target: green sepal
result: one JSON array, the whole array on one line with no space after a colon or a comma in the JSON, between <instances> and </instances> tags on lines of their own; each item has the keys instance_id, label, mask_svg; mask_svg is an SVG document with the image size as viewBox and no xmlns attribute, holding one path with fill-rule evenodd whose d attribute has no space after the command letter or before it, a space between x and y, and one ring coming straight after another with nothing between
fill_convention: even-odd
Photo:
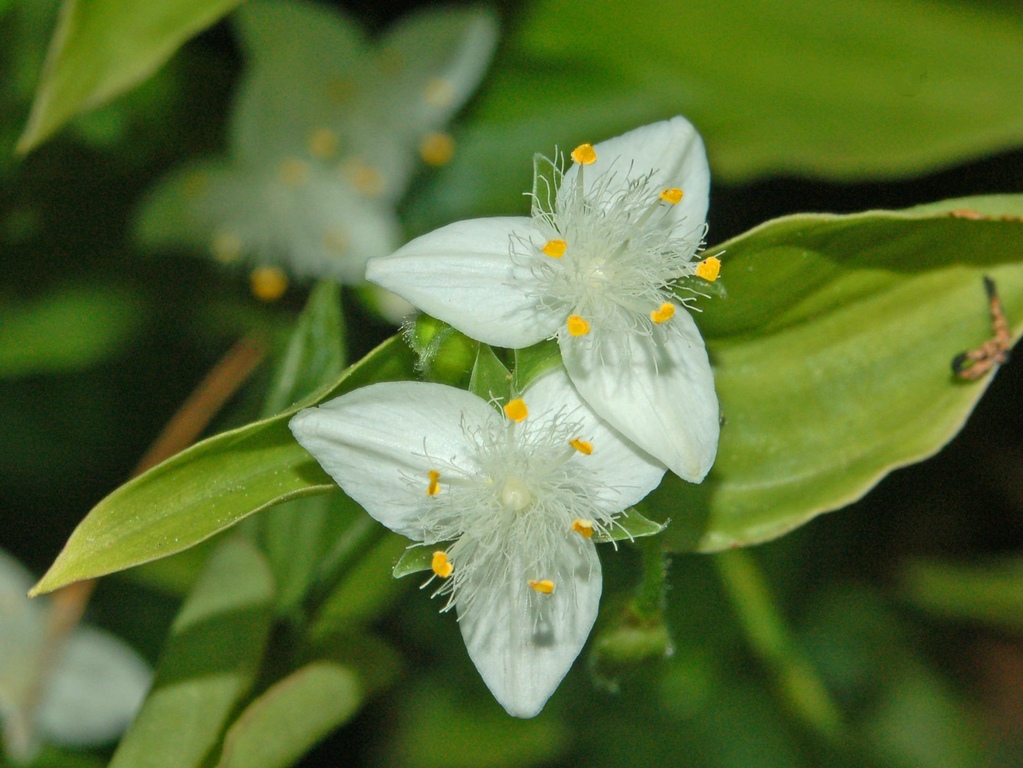
<instances>
[{"instance_id":1,"label":"green sepal","mask_svg":"<svg viewBox=\"0 0 1023 768\"><path fill-rule=\"evenodd\" d=\"M595 529L592 538L595 543L605 543L623 540L629 540L656 535L662 531L667 526L667 522L659 523L646 518L634 508L630 507L626 509L614 519L614 524L608 529L606 533L602 533Z\"/></svg>"},{"instance_id":2,"label":"green sepal","mask_svg":"<svg viewBox=\"0 0 1023 768\"><path fill-rule=\"evenodd\" d=\"M562 361L560 349L556 341L546 340L529 347L514 350L514 362L513 389L518 392L524 392L531 383L552 369L561 365Z\"/></svg>"},{"instance_id":3,"label":"green sepal","mask_svg":"<svg viewBox=\"0 0 1023 768\"><path fill-rule=\"evenodd\" d=\"M480 343L470 377L469 386L470 392L489 402L496 400L502 402L507 402L511 394L512 375L496 355L489 345Z\"/></svg>"},{"instance_id":4,"label":"green sepal","mask_svg":"<svg viewBox=\"0 0 1023 768\"><path fill-rule=\"evenodd\" d=\"M415 573L431 570L433 553L438 550L444 550L449 546L446 542L430 546L419 543L408 547L394 566L392 573L393 577L397 579Z\"/></svg>"}]
</instances>

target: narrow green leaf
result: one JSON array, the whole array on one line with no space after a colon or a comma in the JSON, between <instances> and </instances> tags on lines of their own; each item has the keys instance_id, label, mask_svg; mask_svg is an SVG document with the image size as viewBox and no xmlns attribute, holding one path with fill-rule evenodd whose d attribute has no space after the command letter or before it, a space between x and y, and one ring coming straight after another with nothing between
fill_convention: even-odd
<instances>
[{"instance_id":1,"label":"narrow green leaf","mask_svg":"<svg viewBox=\"0 0 1023 768\"><path fill-rule=\"evenodd\" d=\"M98 504L78 526L53 565L35 588L34 594L47 592L71 582L117 571L187 549L253 513L285 500L328 491L336 486L315 462L294 440L287 426L291 415L301 406L296 406L282 414L209 438L123 485ZM318 392L303 406L317 403L371 382L411 378L413 356L397 336L384 343L358 363L348 368L334 384Z\"/></svg>"},{"instance_id":2,"label":"narrow green leaf","mask_svg":"<svg viewBox=\"0 0 1023 768\"><path fill-rule=\"evenodd\" d=\"M356 674L344 667L327 661L307 665L272 686L248 706L227 732L218 768L287 768L325 736L351 718L358 710L363 700Z\"/></svg>"},{"instance_id":3,"label":"narrow green leaf","mask_svg":"<svg viewBox=\"0 0 1023 768\"><path fill-rule=\"evenodd\" d=\"M1001 558L978 563L964 564L922 560L911 563L903 575L901 593L904 600L920 609L949 620L987 624L1018 634L1023 633L1023 558Z\"/></svg>"},{"instance_id":4,"label":"narrow green leaf","mask_svg":"<svg viewBox=\"0 0 1023 768\"><path fill-rule=\"evenodd\" d=\"M46 64L27 125L18 145L19 151L26 152L38 146L74 114L94 107L137 84L161 66L183 42L213 23L242 0L148 0L136 3L119 0L64 0L59 21L51 43Z\"/></svg>"},{"instance_id":5,"label":"narrow green leaf","mask_svg":"<svg viewBox=\"0 0 1023 768\"><path fill-rule=\"evenodd\" d=\"M662 539L670 549L714 551L775 538L820 514L857 500L891 470L933 455L958 432L991 378L969 383L952 377L951 358L992 338L991 316L982 278L989 274L997 284L1015 338L1023 326L1023 198L1004 196L950 201L921 212L870 212L848 216L800 215L769 222L712 250L724 252L722 279L728 298L700 302L698 320L710 353L724 422L717 459L709 477L700 485L687 484L670 474L642 505L646 513L673 518ZM977 219L972 211L984 211L1002 218Z\"/></svg>"},{"instance_id":6,"label":"narrow green leaf","mask_svg":"<svg viewBox=\"0 0 1023 768\"><path fill-rule=\"evenodd\" d=\"M13 377L61 372L81 368L100 361L122 349L138 327L142 308L138 298L118 289L82 286L62 288L32 301L20 302L0 300L0 377Z\"/></svg>"},{"instance_id":7,"label":"narrow green leaf","mask_svg":"<svg viewBox=\"0 0 1023 768\"><path fill-rule=\"evenodd\" d=\"M431 570L432 558L434 551L446 549L446 544L438 544L431 547L423 545L415 545L407 548L395 564L392 571L392 576L396 579L415 573Z\"/></svg>"},{"instance_id":8,"label":"narrow green leaf","mask_svg":"<svg viewBox=\"0 0 1023 768\"><path fill-rule=\"evenodd\" d=\"M489 402L495 399L506 401L509 395L512 375L504 365L497 357L490 346L479 343L476 359L472 369L468 388L470 392Z\"/></svg>"},{"instance_id":9,"label":"narrow green leaf","mask_svg":"<svg viewBox=\"0 0 1023 768\"><path fill-rule=\"evenodd\" d=\"M647 519L634 508L628 508L615 518L614 525L604 533L594 530L592 540L600 544L614 541L629 540L655 535L665 529L666 525Z\"/></svg>"},{"instance_id":10,"label":"narrow green leaf","mask_svg":"<svg viewBox=\"0 0 1023 768\"><path fill-rule=\"evenodd\" d=\"M342 374L345 362L345 328L341 308L340 286L335 281L323 280L314 287L278 364L264 407L263 416L271 416L292 405Z\"/></svg>"},{"instance_id":11,"label":"narrow green leaf","mask_svg":"<svg viewBox=\"0 0 1023 768\"><path fill-rule=\"evenodd\" d=\"M123 738L113 758L110 768L190 768L205 765L211 750L218 744L231 712L252 684L258 671L271 623L274 590L272 578L260 554L242 538L232 538L218 548L175 621L151 691L136 720Z\"/></svg>"}]
</instances>

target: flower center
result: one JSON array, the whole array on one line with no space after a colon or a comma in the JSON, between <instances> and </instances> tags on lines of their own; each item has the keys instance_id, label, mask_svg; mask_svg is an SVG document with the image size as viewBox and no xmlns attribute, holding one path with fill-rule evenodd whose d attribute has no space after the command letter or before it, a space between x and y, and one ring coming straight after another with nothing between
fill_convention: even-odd
<instances>
[{"instance_id":1,"label":"flower center","mask_svg":"<svg viewBox=\"0 0 1023 768\"><path fill-rule=\"evenodd\" d=\"M505 508L515 512L520 511L529 505L532 500L532 496L525 484L519 477L513 475L506 479L500 493L501 502Z\"/></svg>"}]
</instances>

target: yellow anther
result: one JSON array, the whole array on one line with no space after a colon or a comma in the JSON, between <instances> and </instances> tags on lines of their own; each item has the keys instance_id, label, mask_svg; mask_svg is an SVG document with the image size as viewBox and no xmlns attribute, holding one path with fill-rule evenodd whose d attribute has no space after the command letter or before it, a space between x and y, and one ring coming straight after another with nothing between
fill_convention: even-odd
<instances>
[{"instance_id":1,"label":"yellow anther","mask_svg":"<svg viewBox=\"0 0 1023 768\"><path fill-rule=\"evenodd\" d=\"M672 318L675 313L675 306L669 302L664 302L658 309L651 312L650 315L652 321L656 324L662 324Z\"/></svg>"},{"instance_id":2,"label":"yellow anther","mask_svg":"<svg viewBox=\"0 0 1023 768\"><path fill-rule=\"evenodd\" d=\"M567 247L566 241L562 239L552 239L545 244L541 250L546 256L557 259L561 258L566 251Z\"/></svg>"},{"instance_id":3,"label":"yellow anther","mask_svg":"<svg viewBox=\"0 0 1023 768\"><path fill-rule=\"evenodd\" d=\"M660 199L672 205L677 205L683 198L683 190L676 188L667 188L659 194Z\"/></svg>"},{"instance_id":4,"label":"yellow anther","mask_svg":"<svg viewBox=\"0 0 1023 768\"><path fill-rule=\"evenodd\" d=\"M419 152L422 159L426 164L436 167L444 166L452 160L455 150L455 141L449 134L442 132L431 132L423 137L419 146Z\"/></svg>"},{"instance_id":5,"label":"yellow anther","mask_svg":"<svg viewBox=\"0 0 1023 768\"><path fill-rule=\"evenodd\" d=\"M432 556L431 567L434 573L441 578L447 578L453 573L453 566L444 551L435 551Z\"/></svg>"},{"instance_id":6,"label":"yellow anther","mask_svg":"<svg viewBox=\"0 0 1023 768\"><path fill-rule=\"evenodd\" d=\"M430 105L437 108L447 108L452 104L455 98L455 93L454 88L451 82L442 78L433 78L428 82L423 95L424 100Z\"/></svg>"},{"instance_id":7,"label":"yellow anther","mask_svg":"<svg viewBox=\"0 0 1023 768\"><path fill-rule=\"evenodd\" d=\"M588 456L593 453L593 447L591 443L578 437L569 441L571 446L580 453Z\"/></svg>"},{"instance_id":8,"label":"yellow anther","mask_svg":"<svg viewBox=\"0 0 1023 768\"><path fill-rule=\"evenodd\" d=\"M578 315L570 315L567 319L567 327L568 331L571 336L584 336L590 332L590 323L584 318Z\"/></svg>"},{"instance_id":9,"label":"yellow anther","mask_svg":"<svg viewBox=\"0 0 1023 768\"><path fill-rule=\"evenodd\" d=\"M282 183L291 188L296 188L304 184L308 180L309 172L308 166L304 162L297 158L287 158L282 161L278 167L278 177Z\"/></svg>"},{"instance_id":10,"label":"yellow anther","mask_svg":"<svg viewBox=\"0 0 1023 768\"><path fill-rule=\"evenodd\" d=\"M528 585L537 592L544 594L551 594L554 590L555 586L553 581L545 579L543 580L529 580Z\"/></svg>"},{"instance_id":11,"label":"yellow anther","mask_svg":"<svg viewBox=\"0 0 1023 768\"><path fill-rule=\"evenodd\" d=\"M286 292L289 282L286 274L280 269L276 267L262 266L254 269L250 275L251 291L256 298L266 302L276 301Z\"/></svg>"},{"instance_id":12,"label":"yellow anther","mask_svg":"<svg viewBox=\"0 0 1023 768\"><path fill-rule=\"evenodd\" d=\"M720 274L721 261L716 257L711 256L702 261L696 268L695 273L697 276L709 282L715 281Z\"/></svg>"},{"instance_id":13,"label":"yellow anther","mask_svg":"<svg viewBox=\"0 0 1023 768\"><path fill-rule=\"evenodd\" d=\"M572 530L587 539L592 537L594 529L594 520L579 518L574 521L572 525Z\"/></svg>"},{"instance_id":14,"label":"yellow anther","mask_svg":"<svg viewBox=\"0 0 1023 768\"><path fill-rule=\"evenodd\" d=\"M429 470L428 474L429 482L427 490L427 496L436 496L441 490L439 481L440 477L440 473L435 470Z\"/></svg>"},{"instance_id":15,"label":"yellow anther","mask_svg":"<svg viewBox=\"0 0 1023 768\"><path fill-rule=\"evenodd\" d=\"M237 233L230 231L221 231L215 234L210 245L211 251L214 257L219 261L223 263L230 263L237 260L241 255L244 247L244 243L242 239Z\"/></svg>"},{"instance_id":16,"label":"yellow anther","mask_svg":"<svg viewBox=\"0 0 1023 768\"><path fill-rule=\"evenodd\" d=\"M345 232L337 228L330 228L323 236L323 244L326 249L340 255L345 254L348 250L350 245L349 240Z\"/></svg>"},{"instance_id":17,"label":"yellow anther","mask_svg":"<svg viewBox=\"0 0 1023 768\"><path fill-rule=\"evenodd\" d=\"M386 185L386 180L380 171L356 157L351 157L341 164L342 174L357 190L370 197L377 197L384 192Z\"/></svg>"},{"instance_id":18,"label":"yellow anther","mask_svg":"<svg viewBox=\"0 0 1023 768\"><path fill-rule=\"evenodd\" d=\"M573 161L582 165L589 165L595 162L597 158L596 153L592 145L593 144L585 143L572 150L571 157Z\"/></svg>"},{"instance_id":19,"label":"yellow anther","mask_svg":"<svg viewBox=\"0 0 1023 768\"><path fill-rule=\"evenodd\" d=\"M524 421L528 415L528 409L525 402L522 398L517 398L508 402L503 408L505 414L507 418L517 423Z\"/></svg>"},{"instance_id":20,"label":"yellow anther","mask_svg":"<svg viewBox=\"0 0 1023 768\"><path fill-rule=\"evenodd\" d=\"M311 155L320 159L328 159L334 156L338 149L338 138L332 131L324 127L319 127L310 132L307 142L307 146Z\"/></svg>"}]
</instances>

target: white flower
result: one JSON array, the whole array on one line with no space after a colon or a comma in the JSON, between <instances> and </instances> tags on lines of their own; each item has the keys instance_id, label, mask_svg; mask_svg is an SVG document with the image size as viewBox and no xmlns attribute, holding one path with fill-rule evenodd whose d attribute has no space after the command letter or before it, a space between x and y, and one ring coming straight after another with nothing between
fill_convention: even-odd
<instances>
[{"instance_id":1,"label":"white flower","mask_svg":"<svg viewBox=\"0 0 1023 768\"><path fill-rule=\"evenodd\" d=\"M349 283L362 283L366 258L391 252L402 240L395 208L421 162L441 164L451 156L453 140L440 131L479 84L497 40L494 18L482 9L429 10L406 18L393 27L376 46L371 46L358 26L332 8L298 1L250 0L235 15L248 64L230 115L228 158L191 163L160 182L143 207L138 228L139 240L151 247L207 248L220 261L231 262L243 257L259 265L277 265L294 275L333 278Z\"/></svg>"},{"instance_id":2,"label":"white flower","mask_svg":"<svg viewBox=\"0 0 1023 768\"><path fill-rule=\"evenodd\" d=\"M436 549L432 569L440 584L435 593L447 596L446 608L455 607L468 652L494 696L512 716L536 716L578 655L596 618L601 590L600 564L590 535L614 527L616 516L656 487L666 469L616 434L580 401L563 370L543 377L501 410L471 393L438 384L403 382L370 385L295 416L290 425L297 439L352 498L389 529Z\"/></svg>"},{"instance_id":3,"label":"white flower","mask_svg":"<svg viewBox=\"0 0 1023 768\"><path fill-rule=\"evenodd\" d=\"M80 625L62 642L54 642L50 598L29 599L26 594L36 579L13 558L0 549L0 721L3 727L3 745L10 757L20 762L28 762L42 741L77 747L91 747L112 741L128 726L142 703L152 678L148 666L130 647L112 635L87 625Z\"/></svg>"},{"instance_id":4,"label":"white flower","mask_svg":"<svg viewBox=\"0 0 1023 768\"><path fill-rule=\"evenodd\" d=\"M554 190L538 169L531 217L485 218L454 223L412 241L390 256L373 258L367 265L367 279L402 296L418 308L482 342L516 349L556 336L572 383L598 415L686 480L699 481L707 474L716 454L719 431L718 407L710 364L698 328L673 291L679 281L695 275L713 281L719 262L713 258L700 262L697 255L704 234L710 175L701 138L685 119L678 117L640 128L595 146L583 145L572 153L574 164L562 173L558 162L552 162Z\"/></svg>"}]
</instances>

